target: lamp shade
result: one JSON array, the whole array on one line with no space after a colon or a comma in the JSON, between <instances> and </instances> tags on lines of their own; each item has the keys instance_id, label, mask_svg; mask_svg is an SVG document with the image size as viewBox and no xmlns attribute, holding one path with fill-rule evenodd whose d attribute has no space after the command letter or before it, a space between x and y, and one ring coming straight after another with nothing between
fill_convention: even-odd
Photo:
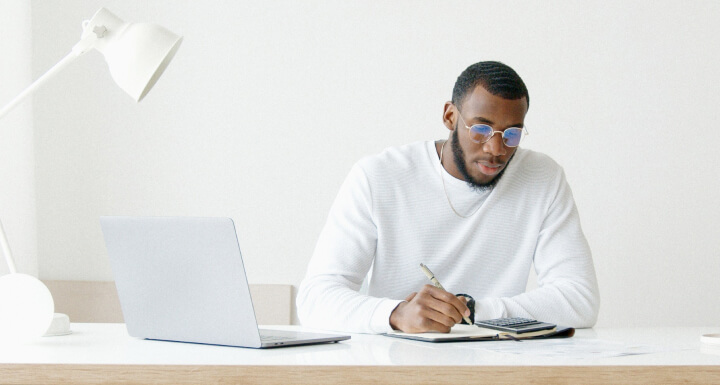
<instances>
[{"instance_id":1,"label":"lamp shade","mask_svg":"<svg viewBox=\"0 0 720 385\"><path fill-rule=\"evenodd\" d=\"M97 50L103 54L108 65L112 77L118 86L138 102L142 100L165 70L177 51L182 41L182 37L159 25L148 23L126 23L107 10L102 8L94 15L92 19L84 24L83 38L92 33L98 37L93 46Z\"/></svg>"}]
</instances>

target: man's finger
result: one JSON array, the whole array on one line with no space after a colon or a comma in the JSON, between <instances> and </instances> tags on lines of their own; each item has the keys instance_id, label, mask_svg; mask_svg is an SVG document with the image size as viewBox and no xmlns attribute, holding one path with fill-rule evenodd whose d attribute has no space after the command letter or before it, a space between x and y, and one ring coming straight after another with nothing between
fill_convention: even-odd
<instances>
[{"instance_id":1,"label":"man's finger","mask_svg":"<svg viewBox=\"0 0 720 385\"><path fill-rule=\"evenodd\" d=\"M423 317L449 328L462 321L461 314L452 306L446 303L433 298L426 303L421 314Z\"/></svg>"},{"instance_id":2,"label":"man's finger","mask_svg":"<svg viewBox=\"0 0 720 385\"><path fill-rule=\"evenodd\" d=\"M466 304L466 300L464 301L459 298L453 294L441 289L435 287L430 285L426 285L427 290L429 294L433 297L454 307L458 313L463 317L467 317L470 316L470 311Z\"/></svg>"},{"instance_id":3,"label":"man's finger","mask_svg":"<svg viewBox=\"0 0 720 385\"><path fill-rule=\"evenodd\" d=\"M413 301L418 306L421 317L433 320L447 326L451 326L457 323L461 322L463 316L460 310L456 308L457 304L449 304L445 299L453 298L452 294L448 297L444 291L434 288L423 288ZM459 300L455 300L461 304Z\"/></svg>"}]
</instances>

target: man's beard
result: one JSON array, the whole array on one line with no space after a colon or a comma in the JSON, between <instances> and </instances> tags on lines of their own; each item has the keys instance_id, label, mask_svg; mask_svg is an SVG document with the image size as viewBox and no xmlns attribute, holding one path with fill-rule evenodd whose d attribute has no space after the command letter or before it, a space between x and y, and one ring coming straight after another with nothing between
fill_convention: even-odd
<instances>
[{"instance_id":1,"label":"man's beard","mask_svg":"<svg viewBox=\"0 0 720 385\"><path fill-rule=\"evenodd\" d=\"M465 160L465 154L459 143L457 125L453 133L451 143L455 163L458 170L464 178L468 186L479 193L484 193L490 191L499 181L508 165L514 156L514 154L508 160L504 168L491 181L484 183L478 181L469 174Z\"/></svg>"}]
</instances>

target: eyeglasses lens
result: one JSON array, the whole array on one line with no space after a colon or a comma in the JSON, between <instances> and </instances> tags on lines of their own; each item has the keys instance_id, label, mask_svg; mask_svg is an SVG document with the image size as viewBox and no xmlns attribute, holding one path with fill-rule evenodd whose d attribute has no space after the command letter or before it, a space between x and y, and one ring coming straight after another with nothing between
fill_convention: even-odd
<instances>
[{"instance_id":1,"label":"eyeglasses lens","mask_svg":"<svg viewBox=\"0 0 720 385\"><path fill-rule=\"evenodd\" d=\"M519 145L522 134L522 129L518 128L508 128L503 133L503 139L506 146L511 147L515 147Z\"/></svg>"},{"instance_id":2,"label":"eyeglasses lens","mask_svg":"<svg viewBox=\"0 0 720 385\"><path fill-rule=\"evenodd\" d=\"M476 124L471 127L470 132L470 138L473 142L478 143L484 143L489 139L492 134L493 130L490 126Z\"/></svg>"},{"instance_id":3,"label":"eyeglasses lens","mask_svg":"<svg viewBox=\"0 0 720 385\"><path fill-rule=\"evenodd\" d=\"M493 128L487 125L477 124L471 127L470 132L470 139L476 143L484 143L488 141L493 134ZM516 147L519 145L522 135L522 128L513 127L505 130L502 134L504 144L509 147Z\"/></svg>"}]
</instances>

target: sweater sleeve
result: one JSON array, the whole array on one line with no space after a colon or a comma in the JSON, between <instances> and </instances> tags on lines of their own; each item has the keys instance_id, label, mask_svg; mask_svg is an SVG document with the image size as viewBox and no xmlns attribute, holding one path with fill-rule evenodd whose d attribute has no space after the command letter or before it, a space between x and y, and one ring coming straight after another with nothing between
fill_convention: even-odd
<instances>
[{"instance_id":1,"label":"sweater sleeve","mask_svg":"<svg viewBox=\"0 0 720 385\"><path fill-rule=\"evenodd\" d=\"M326 223L320 235L314 252L309 264L307 273L299 288L297 298L297 310L299 319L303 325L316 328L349 332L381 333L390 331L389 318L390 314L401 301L379 298L360 294L359 290L371 266L376 253L377 239L377 228L372 217L372 195L366 174L359 165L355 165L341 187L331 209Z\"/></svg>"},{"instance_id":2,"label":"sweater sleeve","mask_svg":"<svg viewBox=\"0 0 720 385\"><path fill-rule=\"evenodd\" d=\"M550 205L540 231L533 260L538 280L538 288L514 297L492 298L484 298L478 301L476 307L476 319L487 319L519 316L532 318L578 328L591 327L596 323L600 302L598 286L589 246L581 228L579 216L570 188L561 170L556 194Z\"/></svg>"}]
</instances>

